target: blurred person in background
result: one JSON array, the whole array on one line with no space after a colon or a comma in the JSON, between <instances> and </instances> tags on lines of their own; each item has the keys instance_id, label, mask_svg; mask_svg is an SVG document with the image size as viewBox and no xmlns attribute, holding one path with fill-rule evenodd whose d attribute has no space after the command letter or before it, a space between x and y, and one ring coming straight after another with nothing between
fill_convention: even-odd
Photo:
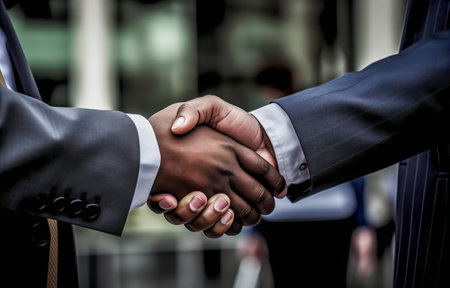
<instances>
[{"instance_id":1,"label":"blurred person in background","mask_svg":"<svg viewBox=\"0 0 450 288\"><path fill-rule=\"evenodd\" d=\"M261 92L261 96L264 100L265 103L269 103L274 100L278 99L291 94L295 91L294 79L291 70L287 65L282 62L274 63L262 69L255 77L255 82L259 87ZM301 80L301 75L296 75L295 80L298 86L302 87Z\"/></svg>"},{"instance_id":2,"label":"blurred person in background","mask_svg":"<svg viewBox=\"0 0 450 288\"><path fill-rule=\"evenodd\" d=\"M242 225L252 225L259 221L261 213L271 213L274 203L272 195L278 195L284 187L284 180L273 167L256 153L212 129L204 127L187 137L175 137L169 130L179 104L172 105L153 115L150 119L117 111L105 111L88 109L53 107L43 102L4 5L11 6L17 1L0 1L0 141L0 220L2 225L1 250L0 254L3 267L0 273L2 284L11 287L78 287L76 256L71 223L116 235L121 235L129 211L144 205L151 194L159 207L150 205L155 212L165 211L168 220L175 224L185 224L190 231L203 231L210 237L239 233ZM162 192L171 193L176 199L165 197ZM198 192L189 193L198 190L205 192L208 197Z\"/></svg>"},{"instance_id":3,"label":"blurred person in background","mask_svg":"<svg viewBox=\"0 0 450 288\"><path fill-rule=\"evenodd\" d=\"M393 257L393 245L395 225L394 223L395 207L395 201L397 190L398 163L368 175L364 176L365 183L364 188L363 202L365 207L364 212L364 223L353 232L352 239L352 244L350 254L347 283L349 288L389 287L392 283Z\"/></svg>"}]
</instances>

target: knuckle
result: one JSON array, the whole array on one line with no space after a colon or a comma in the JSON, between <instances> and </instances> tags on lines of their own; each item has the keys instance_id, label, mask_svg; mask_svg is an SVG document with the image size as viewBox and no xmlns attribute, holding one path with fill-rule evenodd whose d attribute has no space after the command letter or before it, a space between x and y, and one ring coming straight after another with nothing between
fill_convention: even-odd
<instances>
[{"instance_id":1,"label":"knuckle","mask_svg":"<svg viewBox=\"0 0 450 288\"><path fill-rule=\"evenodd\" d=\"M195 108L193 104L189 102L186 102L184 103L179 107L178 112L177 114L181 114L189 112L192 110L195 110Z\"/></svg>"},{"instance_id":2,"label":"knuckle","mask_svg":"<svg viewBox=\"0 0 450 288\"><path fill-rule=\"evenodd\" d=\"M257 224L260 220L260 213L259 213L254 209L249 206L245 206L240 209L238 215L241 217L239 217L243 225L247 226Z\"/></svg>"},{"instance_id":3,"label":"knuckle","mask_svg":"<svg viewBox=\"0 0 450 288\"><path fill-rule=\"evenodd\" d=\"M206 98L212 101L220 101L221 99L221 98L215 95L211 94L208 94L203 97Z\"/></svg>"},{"instance_id":4,"label":"knuckle","mask_svg":"<svg viewBox=\"0 0 450 288\"><path fill-rule=\"evenodd\" d=\"M243 206L238 209L239 212L238 213L239 216L244 222L250 220L253 213L252 214L253 210L250 206Z\"/></svg>"},{"instance_id":5,"label":"knuckle","mask_svg":"<svg viewBox=\"0 0 450 288\"><path fill-rule=\"evenodd\" d=\"M186 107L188 102L185 102L183 103L178 107L177 114L179 114L183 111L184 111Z\"/></svg>"},{"instance_id":6,"label":"knuckle","mask_svg":"<svg viewBox=\"0 0 450 288\"><path fill-rule=\"evenodd\" d=\"M258 166L260 169L263 175L265 175L269 173L270 169L270 164L262 158L260 157L259 156L258 162Z\"/></svg>"},{"instance_id":7,"label":"knuckle","mask_svg":"<svg viewBox=\"0 0 450 288\"><path fill-rule=\"evenodd\" d=\"M255 195L256 195L255 202L256 204L260 204L265 202L269 193L264 187L260 186L258 186Z\"/></svg>"}]
</instances>

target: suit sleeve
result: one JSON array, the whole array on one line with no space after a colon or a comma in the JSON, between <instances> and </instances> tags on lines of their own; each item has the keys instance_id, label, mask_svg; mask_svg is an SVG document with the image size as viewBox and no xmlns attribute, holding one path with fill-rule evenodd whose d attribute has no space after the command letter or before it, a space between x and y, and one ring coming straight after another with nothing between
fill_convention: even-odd
<instances>
[{"instance_id":1,"label":"suit sleeve","mask_svg":"<svg viewBox=\"0 0 450 288\"><path fill-rule=\"evenodd\" d=\"M300 92L276 101L284 110L291 120L305 154L310 175L310 181L290 186L288 197L294 201L343 182L348 181L388 166L421 152L434 145L441 143L448 143L450 136L449 126L450 78L450 31L443 31L426 40L417 43L397 54L374 63L361 71L347 74L317 87Z\"/></svg>"},{"instance_id":2,"label":"suit sleeve","mask_svg":"<svg viewBox=\"0 0 450 288\"><path fill-rule=\"evenodd\" d=\"M0 87L0 209L52 218L62 221L114 234L121 234L129 211L138 175L140 160L138 135L133 121L124 113L113 111L102 111L74 108L62 108L52 107L36 99Z\"/></svg>"}]
</instances>

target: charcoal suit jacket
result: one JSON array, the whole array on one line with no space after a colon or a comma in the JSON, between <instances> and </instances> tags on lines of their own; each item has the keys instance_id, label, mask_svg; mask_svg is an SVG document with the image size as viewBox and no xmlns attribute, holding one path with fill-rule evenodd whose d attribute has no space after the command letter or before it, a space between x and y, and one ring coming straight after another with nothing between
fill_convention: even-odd
<instances>
[{"instance_id":1,"label":"charcoal suit jacket","mask_svg":"<svg viewBox=\"0 0 450 288\"><path fill-rule=\"evenodd\" d=\"M137 130L131 119L121 112L52 107L42 102L31 72L7 14L4 4L0 0L0 25L7 37L7 49L12 61L18 91L12 91L0 85L0 262L3 266L0 270L0 287L45 287L46 283L49 245L49 232L46 217L58 219L59 241L59 262L58 277L59 287L78 287L78 282L71 224L78 225L114 234L120 234L124 226L130 207L138 175L140 156Z\"/></svg>"},{"instance_id":2,"label":"charcoal suit jacket","mask_svg":"<svg viewBox=\"0 0 450 288\"><path fill-rule=\"evenodd\" d=\"M450 0L411 0L408 5L401 50L398 54L373 63L361 71L346 74L320 86L303 91L276 101L289 116L305 154L310 175L310 180L290 187L288 197L294 201L335 185L375 171L393 164L400 162L400 170L397 201L396 240L395 287L450 287L450 249L450 220L449 145L450 139Z\"/></svg>"}]
</instances>

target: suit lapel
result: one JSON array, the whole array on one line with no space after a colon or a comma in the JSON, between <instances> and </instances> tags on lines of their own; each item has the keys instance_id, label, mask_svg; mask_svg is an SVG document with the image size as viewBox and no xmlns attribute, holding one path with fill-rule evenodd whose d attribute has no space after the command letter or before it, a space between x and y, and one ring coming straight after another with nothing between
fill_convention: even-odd
<instances>
[{"instance_id":1,"label":"suit lapel","mask_svg":"<svg viewBox=\"0 0 450 288\"><path fill-rule=\"evenodd\" d=\"M7 49L12 61L13 67L16 77L17 87L19 91L27 95L41 100L40 94L31 71L24 54L21 46L18 39L8 15L5 7L3 1L0 1L0 23L5 33L7 40Z\"/></svg>"}]
</instances>

